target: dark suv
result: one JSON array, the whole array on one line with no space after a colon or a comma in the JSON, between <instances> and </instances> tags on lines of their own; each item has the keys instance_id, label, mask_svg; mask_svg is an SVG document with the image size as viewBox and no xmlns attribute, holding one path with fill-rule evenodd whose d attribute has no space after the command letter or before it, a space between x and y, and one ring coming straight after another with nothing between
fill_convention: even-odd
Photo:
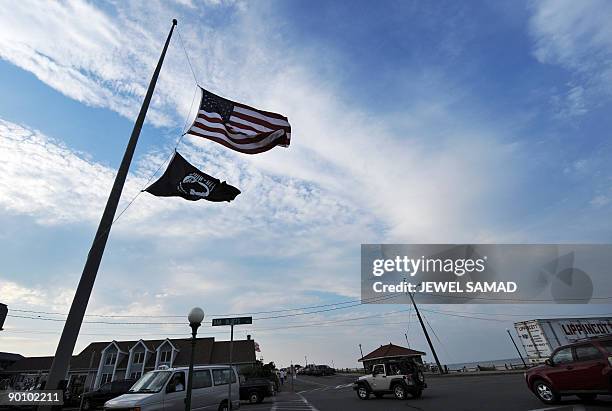
<instances>
[{"instance_id":1,"label":"dark suv","mask_svg":"<svg viewBox=\"0 0 612 411\"><path fill-rule=\"evenodd\" d=\"M558 402L563 395L575 395L584 400L593 400L599 394L612 394L612 336L585 340L557 348L543 365L537 366L529 370L525 374L526 382L529 388L543 403L550 404Z\"/></svg>"}]
</instances>

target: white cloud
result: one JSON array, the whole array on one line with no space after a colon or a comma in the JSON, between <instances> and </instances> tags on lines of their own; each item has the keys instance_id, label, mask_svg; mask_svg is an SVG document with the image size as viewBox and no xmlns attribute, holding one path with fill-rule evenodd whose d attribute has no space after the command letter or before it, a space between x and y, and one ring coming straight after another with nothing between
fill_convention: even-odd
<instances>
[{"instance_id":1,"label":"white cloud","mask_svg":"<svg viewBox=\"0 0 612 411\"><path fill-rule=\"evenodd\" d=\"M74 293L72 290L60 287L55 287L51 288L46 285L40 284L32 286L25 286L16 282L0 279L0 295L2 298L2 302L8 305L15 304L24 307L39 307L43 306L49 310L67 310L72 300ZM26 316L31 314L22 314Z\"/></svg>"},{"instance_id":2,"label":"white cloud","mask_svg":"<svg viewBox=\"0 0 612 411\"><path fill-rule=\"evenodd\" d=\"M62 222L72 222L95 219L100 213L104 203L104 193L108 192L112 183L113 174L111 170L82 158L63 145L37 132L0 119L0 187L2 207L8 211L33 215L43 224L56 224ZM80 197L78 202L68 201L72 195Z\"/></svg>"},{"instance_id":3,"label":"white cloud","mask_svg":"<svg viewBox=\"0 0 612 411\"><path fill-rule=\"evenodd\" d=\"M507 200L516 191L522 177L520 166L514 159L522 147L504 143L506 131L489 122L463 118L452 106L442 78L437 89L414 76L410 87L428 98L416 107L401 107L391 115L363 110L346 100L333 80L318 77L310 62L318 60L280 41L274 25L261 24L266 5L240 2L223 28L207 26L188 6L180 27L196 71L206 86L231 98L287 114L294 128L292 146L257 156L242 156L201 140L188 138L180 150L195 165L206 164L205 171L238 187L244 192L231 204L213 204L141 195L112 232L149 249L150 261L128 260L141 250L116 251L126 261L106 262L105 273L97 282L94 308L118 312L117 301L134 303L130 310L149 304L156 313L187 302L179 296L210 295L210 303L225 304L223 311L241 311L263 306L318 301L307 293L321 291L353 297L359 293L358 249L360 242L397 241L474 242L505 238L497 220L506 220ZM133 119L169 25L167 18L185 7L168 11L166 2L117 2L114 19L90 4L53 2L37 7L20 2L10 10L0 10L0 56L37 76L41 81L86 104L108 108ZM0 207L10 213L31 216L44 225L97 223L115 172L30 128L3 121L0 126ZM155 125L180 125L191 101L192 81L178 42L174 42L162 73L150 118ZM123 203L137 193L166 155L148 154L136 163L126 185ZM211 271L242 291L241 298L227 298L226 290L204 280ZM237 258L277 257L254 281L252 270L263 269L239 262ZM200 258L201 254L225 240L232 257ZM120 291L135 285L143 284L143 296ZM236 264L219 264L226 259Z\"/></svg>"},{"instance_id":4,"label":"white cloud","mask_svg":"<svg viewBox=\"0 0 612 411\"><path fill-rule=\"evenodd\" d=\"M534 41L534 56L542 63L558 65L575 74L575 81L567 85L567 90L559 94L556 98L559 114L572 116L585 114L595 103L597 97L605 96L609 99L612 94L612 27L610 23L612 16L612 3L605 0L572 1L568 0L547 0L532 2L531 9L533 13L530 20L530 33Z\"/></svg>"},{"instance_id":5,"label":"white cloud","mask_svg":"<svg viewBox=\"0 0 612 411\"><path fill-rule=\"evenodd\" d=\"M281 40L271 26L259 24L271 12L264 6L240 3L225 9L235 17L222 28L209 26L192 18L193 11L182 15L180 27L194 66L204 85L235 99L288 114L294 128L294 138L290 150L278 149L264 155L248 157L225 153L207 142L197 141L182 149L218 165L218 169L245 188L241 204L270 205L265 213L241 219L252 225L274 221L293 224L333 221L349 228L350 214L340 212L347 204L372 223L382 226L387 240L441 240L437 232L443 226L448 239L476 240L479 234L466 237L464 227L473 227L483 203L495 197L497 192L515 186L515 178L507 169L491 172L499 162L510 164L514 149L497 141L498 130L485 124L476 127L460 120L446 104L447 92L428 88L421 95L428 95L429 107L418 106L418 113L408 109L386 118L359 110L340 99L332 79L323 80L309 70L310 55L300 55ZM167 16L180 11L165 3L151 2L115 3L117 17L113 19L91 5L74 2L69 4L49 3L42 9L21 4L0 18L8 23L0 30L0 52L4 58L34 73L45 82L72 97L90 104L109 108L131 118L137 108L167 29ZM152 117L155 124L182 123L176 114L186 112L192 96L192 80L179 44L174 42L162 73ZM385 124L398 118L413 118L411 126L402 136L387 129ZM291 177L290 182L280 191L270 183L278 176ZM356 241L376 241L380 235L365 229ZM440 122L454 124L440 137L438 126ZM41 56L54 64L33 64ZM418 77L411 86L413 90L419 89ZM25 28L32 19L40 24ZM413 117L428 112L423 119ZM225 224L229 231L237 225ZM256 181L260 190L251 189ZM197 228L207 231L206 223ZM100 93L109 96L100 101ZM182 226L172 226L178 233Z\"/></svg>"}]
</instances>

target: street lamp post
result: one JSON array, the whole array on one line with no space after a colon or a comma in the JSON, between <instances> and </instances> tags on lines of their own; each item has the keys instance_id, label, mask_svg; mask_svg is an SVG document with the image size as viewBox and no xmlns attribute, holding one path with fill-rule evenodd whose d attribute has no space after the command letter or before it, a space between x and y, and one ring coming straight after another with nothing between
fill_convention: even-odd
<instances>
[{"instance_id":1,"label":"street lamp post","mask_svg":"<svg viewBox=\"0 0 612 411\"><path fill-rule=\"evenodd\" d=\"M506 330L517 352L520 358L523 363L524 367L527 368L527 365L521 353L512 336L509 329L507 328Z\"/></svg>"},{"instance_id":2,"label":"street lamp post","mask_svg":"<svg viewBox=\"0 0 612 411\"><path fill-rule=\"evenodd\" d=\"M186 397L185 404L185 411L191 411L192 383L193 378L194 358L197 330L201 325L204 318L204 313L202 309L198 307L194 307L190 312L188 316L189 324L192 330L191 349L188 376Z\"/></svg>"}]
</instances>

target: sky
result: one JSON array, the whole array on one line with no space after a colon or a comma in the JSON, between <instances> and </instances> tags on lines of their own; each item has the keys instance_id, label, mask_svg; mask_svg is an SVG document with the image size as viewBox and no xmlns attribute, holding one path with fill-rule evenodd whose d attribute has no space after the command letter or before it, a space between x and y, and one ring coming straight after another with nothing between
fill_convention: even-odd
<instances>
[{"instance_id":1,"label":"sky","mask_svg":"<svg viewBox=\"0 0 612 411\"><path fill-rule=\"evenodd\" d=\"M237 329L238 339L250 334L261 345L261 356L282 366L307 361L345 367L358 367L359 343L366 353L386 343L406 344L431 354L412 311L405 305L356 305L360 292L360 243L609 243L612 239L612 151L610 131L612 126L612 4L608 1L385 1L375 4L368 1L74 1L60 2L14 1L0 11L0 300L11 310L0 336L0 350L28 355L53 355L109 190L173 17L178 20L118 210L122 210L157 175L192 118L196 83L225 97L287 116L292 126L291 146L252 156L236 153L209 141L186 135L177 148L196 167L241 189L237 200L223 204L139 195L112 228L75 352L92 342L189 336L186 315L193 306L202 306L208 319L225 314L253 314L255 324ZM612 315L612 305L512 305L426 305L422 311L434 332L440 360L446 364L517 357L505 331L514 321L557 316ZM205 324L199 334L227 340L228 333Z\"/></svg>"}]
</instances>

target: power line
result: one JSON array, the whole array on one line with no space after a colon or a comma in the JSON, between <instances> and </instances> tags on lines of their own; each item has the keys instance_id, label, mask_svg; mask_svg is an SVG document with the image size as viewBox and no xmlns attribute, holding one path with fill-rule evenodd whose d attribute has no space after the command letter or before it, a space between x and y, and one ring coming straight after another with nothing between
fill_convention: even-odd
<instances>
[{"instance_id":1,"label":"power line","mask_svg":"<svg viewBox=\"0 0 612 411\"><path fill-rule=\"evenodd\" d=\"M354 305L363 305L391 299L398 297L395 295L392 296L374 297L368 299L350 300L334 303L286 309L264 311L235 313L217 314L210 314L207 316L238 316L264 314L280 313L285 312L307 310L311 309L343 305L355 303L360 303ZM85 317L116 318L185 318L185 315L122 315L100 314L85 314ZM62 315L66 317L67 313L43 311L39 311L20 309L9 308L9 312L12 311L26 313L52 315Z\"/></svg>"},{"instance_id":2,"label":"power line","mask_svg":"<svg viewBox=\"0 0 612 411\"><path fill-rule=\"evenodd\" d=\"M465 299L472 300L470 299L484 300L495 301L518 302L523 302L530 303L528 302L541 303L556 303L562 301L566 301L583 302L586 298L568 298L546 299L525 299L503 298L484 297L472 296L462 296L446 294L440 294L428 293L423 295L427 297L431 296L435 297L450 298L461 299ZM589 300L611 300L612 297L590 297Z\"/></svg>"},{"instance_id":3,"label":"power line","mask_svg":"<svg viewBox=\"0 0 612 411\"><path fill-rule=\"evenodd\" d=\"M257 328L253 328L253 331L257 331L280 330L288 328L297 328L317 326L332 324L343 323L384 316L388 316L408 311L406 310L396 310L377 314L359 317L338 319L334 320L321 321L314 323L305 323L279 327ZM37 319L55 321L63 321L56 319L46 319L39 317L28 317L31 319ZM110 323L104 322L103 324L123 325L127 323ZM138 323L138 325L159 324L160 323ZM121 335L119 334L110 332L99 334L102 335L106 335L110 333L114 335ZM179 325L183 326L186 324L180 323L172 323L172 325ZM154 335L164 333L166 332L160 329L159 333L155 333ZM143 334L134 334L138 336ZM380 325L385 323L380 323L377 325ZM168 323L161 323L165 325ZM101 323L100 321L95 323Z\"/></svg>"},{"instance_id":4,"label":"power line","mask_svg":"<svg viewBox=\"0 0 612 411\"><path fill-rule=\"evenodd\" d=\"M333 326L334 327L362 327L366 326L379 327L384 327L394 325L400 325L405 323L404 321L398 322L357 323L351 325L348 322L356 321L378 317L384 317L402 313L409 312L409 318L416 314L408 310L396 310L377 314L351 318L347 318L309 323L289 325L275 327L253 328L252 332L266 332L279 331L297 328L312 328ZM181 333L169 333L161 329L158 333L143 333L131 334L110 332L88 333L83 333L80 335L92 335L133 336L135 337L148 335L155 336L189 336L189 332ZM478 317L428 309L421 309L424 311L445 316L458 317L475 320L479 320L504 322L504 320ZM18 329L6 329L7 332L57 335L60 331L49 331ZM423 316L427 324L438 341L449 356L450 354L445 346L435 332L427 318ZM200 335L209 335L226 334L230 332L218 331L214 334L206 333ZM608 314L598 314L602 316ZM116 325L122 323L112 323ZM142 323L146 325L152 323Z\"/></svg>"},{"instance_id":5,"label":"power line","mask_svg":"<svg viewBox=\"0 0 612 411\"><path fill-rule=\"evenodd\" d=\"M366 304L367 303L360 302L355 304L318 310L314 311L272 316L256 318L253 319L254 321L259 320L265 320L291 317L315 314L325 312L335 311L337 310L351 308ZM130 321L128 322L96 321L87 320L82 323L95 324L128 325L185 325L185 322L138 322ZM65 319L36 316L19 315L11 314L7 314L7 317L48 321L61 322L65 322ZM380 298L376 301L384 300L397 297L395 296L396 295ZM210 324L211 322L207 320L206 324Z\"/></svg>"},{"instance_id":6,"label":"power line","mask_svg":"<svg viewBox=\"0 0 612 411\"><path fill-rule=\"evenodd\" d=\"M425 309L421 308L421 311L425 311L426 312L439 314L448 316L465 318L476 319L499 322L506 322L507 320L500 319L494 318L487 318L477 317L452 313L445 312L441 311L437 311L429 309Z\"/></svg>"},{"instance_id":7,"label":"power line","mask_svg":"<svg viewBox=\"0 0 612 411\"><path fill-rule=\"evenodd\" d=\"M453 358L453 356L451 356L448 350L437 335L437 334L434 329L431 325L426 316L423 316L427 324L434 335L439 344L440 344L448 357L452 360Z\"/></svg>"},{"instance_id":8,"label":"power line","mask_svg":"<svg viewBox=\"0 0 612 411\"><path fill-rule=\"evenodd\" d=\"M323 327L331 326L336 327L352 327L375 326L387 326L404 324L404 322L393 322L350 324L331 324L323 322L324 323L317 323L301 325L297 326L279 327L256 329L251 331L262 332L284 330L288 328ZM146 336L144 335L157 336L161 335L166 336L184 336L189 337L190 333L189 332L181 333L166 333L162 331L152 333L115 333L111 332L85 333L81 333L80 335L95 335L130 336ZM48 331L21 329L5 329L6 332L30 334L44 334L55 335L59 334L59 331ZM216 335L214 334L207 333L201 334L201 333L197 335ZM219 333L229 333L229 331L222 331Z\"/></svg>"}]
</instances>

